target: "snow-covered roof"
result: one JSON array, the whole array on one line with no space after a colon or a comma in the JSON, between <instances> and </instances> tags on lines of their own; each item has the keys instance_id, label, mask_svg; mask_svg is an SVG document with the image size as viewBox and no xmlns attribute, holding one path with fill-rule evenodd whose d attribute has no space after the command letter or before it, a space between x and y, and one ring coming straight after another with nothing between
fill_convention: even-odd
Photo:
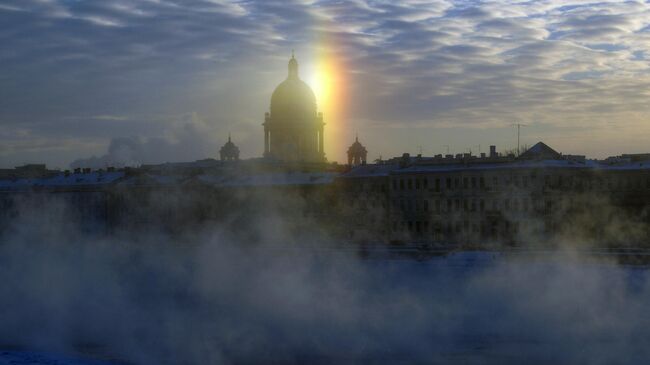
<instances>
[{"instance_id":1,"label":"snow-covered roof","mask_svg":"<svg viewBox=\"0 0 650 365\"><path fill-rule=\"evenodd\" d=\"M147 173L143 174L140 174L127 177L118 183L121 186L163 186L178 185L188 179L188 177L183 175L177 174L152 174Z\"/></svg>"},{"instance_id":2,"label":"snow-covered roof","mask_svg":"<svg viewBox=\"0 0 650 365\"><path fill-rule=\"evenodd\" d=\"M394 164L366 164L364 165L359 165L354 167L350 170L340 175L342 177L347 178L370 177L388 176L391 172L398 169L400 165Z\"/></svg>"},{"instance_id":3,"label":"snow-covered roof","mask_svg":"<svg viewBox=\"0 0 650 365\"><path fill-rule=\"evenodd\" d=\"M452 172L470 170L468 171L492 170L527 169L554 168L599 168L597 161L590 160L583 163L566 160L527 160L525 161L516 161L505 163L482 163L460 164L421 165L414 165L401 169L397 169L391 174L435 172Z\"/></svg>"},{"instance_id":4,"label":"snow-covered roof","mask_svg":"<svg viewBox=\"0 0 650 365\"><path fill-rule=\"evenodd\" d=\"M94 186L106 185L111 184L124 177L124 172L119 171L115 172L97 172L68 174L60 173L51 177L37 178L10 179L0 180L0 190L18 190L38 188L56 188L71 187Z\"/></svg>"},{"instance_id":5,"label":"snow-covered roof","mask_svg":"<svg viewBox=\"0 0 650 365\"><path fill-rule=\"evenodd\" d=\"M310 185L327 184L331 183L338 174L331 172L295 172L279 173L274 173L236 174L205 174L197 176L196 179L199 183L207 184L213 186L229 187L250 186L266 186L289 185Z\"/></svg>"},{"instance_id":6,"label":"snow-covered roof","mask_svg":"<svg viewBox=\"0 0 650 365\"><path fill-rule=\"evenodd\" d=\"M613 164L608 164L593 160L578 161L561 159L563 160L522 160L499 163L490 163L474 162L466 164L461 163L453 164L446 163L434 164L415 164L401 168L395 164L372 164L357 166L340 176L345 178L366 177L421 173L437 173L467 171L500 170L561 168L574 169L613 170L639 170L650 169L650 161L645 162Z\"/></svg>"}]
</instances>

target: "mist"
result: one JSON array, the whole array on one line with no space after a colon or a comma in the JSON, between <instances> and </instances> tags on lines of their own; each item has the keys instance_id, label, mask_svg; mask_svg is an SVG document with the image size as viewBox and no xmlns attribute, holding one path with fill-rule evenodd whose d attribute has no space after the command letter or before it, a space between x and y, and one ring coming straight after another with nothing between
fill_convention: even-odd
<instances>
[{"instance_id":1,"label":"mist","mask_svg":"<svg viewBox=\"0 0 650 365\"><path fill-rule=\"evenodd\" d=\"M175 122L161 126L162 134L156 136L144 137L129 136L115 137L110 140L106 153L102 155L77 159L70 163L70 168L92 168L97 169L109 167L138 166L142 164L148 164L170 162L191 161L217 155L219 138L215 138L216 134L215 127L210 125L196 113L188 113Z\"/></svg>"},{"instance_id":2,"label":"mist","mask_svg":"<svg viewBox=\"0 0 650 365\"><path fill-rule=\"evenodd\" d=\"M12 225L3 231L0 249L0 343L5 347L78 354L132 364L351 363L519 363L533 359L538 363L638 363L650 355L646 344L650 334L646 305L650 299L649 277L646 267L619 265L608 259L595 260L572 250L549 251L541 255L476 252L460 252L418 260L389 254L380 248L366 255L319 230L319 223L301 215L300 201L280 203L274 198L259 203L256 215L231 212L231 219L172 234L150 228L140 233L118 232L110 235L84 232L68 217L75 208L51 198L42 210L25 203ZM250 218L245 226L236 221Z\"/></svg>"}]
</instances>

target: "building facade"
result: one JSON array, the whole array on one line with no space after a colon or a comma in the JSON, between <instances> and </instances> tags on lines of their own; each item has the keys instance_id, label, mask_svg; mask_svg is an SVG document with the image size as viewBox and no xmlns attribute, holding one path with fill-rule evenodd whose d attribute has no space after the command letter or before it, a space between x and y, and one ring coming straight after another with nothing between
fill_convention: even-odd
<instances>
[{"instance_id":1,"label":"building facade","mask_svg":"<svg viewBox=\"0 0 650 365\"><path fill-rule=\"evenodd\" d=\"M349 233L351 239L381 242L416 242L447 245L483 246L491 244L541 244L564 234L573 239L599 240L606 244L640 244L650 238L650 158L634 162L628 158L609 164L573 156L553 155L547 145L539 144L518 158L511 156L479 156L464 155L427 158L407 156L380 164L355 167L339 179L340 190L353 218Z\"/></svg>"}]
</instances>

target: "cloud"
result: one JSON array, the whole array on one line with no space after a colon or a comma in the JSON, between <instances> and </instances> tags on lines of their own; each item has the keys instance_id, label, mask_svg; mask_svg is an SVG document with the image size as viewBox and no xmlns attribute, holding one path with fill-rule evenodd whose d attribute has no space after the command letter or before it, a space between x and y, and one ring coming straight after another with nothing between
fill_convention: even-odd
<instances>
[{"instance_id":1,"label":"cloud","mask_svg":"<svg viewBox=\"0 0 650 365\"><path fill-rule=\"evenodd\" d=\"M194 113L182 117L179 121L168 126L163 135L155 137L141 137L137 136L113 138L110 142L107 153L103 156L78 159L69 164L71 168L98 168L132 166L138 166L142 164L150 164L164 162L173 162L192 161L209 157L215 157L218 150L219 141L213 129ZM115 116L108 116L110 120L114 120ZM100 116L103 120L107 116Z\"/></svg>"},{"instance_id":2,"label":"cloud","mask_svg":"<svg viewBox=\"0 0 650 365\"><path fill-rule=\"evenodd\" d=\"M328 1L262 1L240 2L210 1L124 1L88 2L9 0L0 9L0 37L7 51L0 55L1 79L5 86L0 97L0 124L29 130L36 139L54 139L56 127L74 115L178 115L195 111L223 129L242 124L254 134L253 125L258 125L256 143L241 146L243 157L260 155L261 123L273 87L283 79L289 50L295 48L303 70L310 70L323 49L341 65L348 106L344 119L330 124L354 126L358 129L428 125L432 132L442 126L489 129L506 126L516 120L557 128L556 139L561 143L562 127L589 126L591 135L605 137L605 127L613 120L635 125L628 133L650 133L646 120L650 112L644 91L650 81L650 69L643 55L650 45L650 5L639 1L541 1L529 2L405 1L390 3L358 0L344 3ZM91 137L78 134L86 146L96 146L122 134L147 138L156 134L154 123L148 129L119 130ZM404 152L411 145L397 140L388 147L378 140L368 142L387 154ZM450 139L478 143L483 134L451 134ZM624 152L596 149L586 138L576 143L590 153ZM344 149L326 151L329 157L341 158ZM18 155L4 155L5 160L17 160ZM94 152L84 148L79 154Z\"/></svg>"}]
</instances>

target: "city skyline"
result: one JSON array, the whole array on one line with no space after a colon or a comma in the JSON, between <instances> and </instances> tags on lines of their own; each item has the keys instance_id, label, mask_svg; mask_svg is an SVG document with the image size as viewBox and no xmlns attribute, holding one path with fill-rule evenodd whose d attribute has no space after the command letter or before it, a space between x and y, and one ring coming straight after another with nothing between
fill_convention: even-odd
<instances>
[{"instance_id":1,"label":"city skyline","mask_svg":"<svg viewBox=\"0 0 650 365\"><path fill-rule=\"evenodd\" d=\"M518 134L512 124L523 123L521 143L530 145L542 140L562 152L600 158L625 153L645 152L650 130L648 43L650 39L650 4L642 2L541 1L537 2L403 2L399 5L359 1L344 3L321 1L271 2L175 1L0 1L0 33L7 48L0 58L2 144L0 148L0 166L7 167L38 161L63 169L77 159L104 155L111 142L118 152L143 163L215 158L231 132L243 158L263 156L262 125L273 88L286 77L286 62L294 48L306 82L313 88L325 122L325 157L341 163L357 132L368 151L368 160L421 151L427 154L475 152L491 144L515 149Z\"/></svg>"}]
</instances>

